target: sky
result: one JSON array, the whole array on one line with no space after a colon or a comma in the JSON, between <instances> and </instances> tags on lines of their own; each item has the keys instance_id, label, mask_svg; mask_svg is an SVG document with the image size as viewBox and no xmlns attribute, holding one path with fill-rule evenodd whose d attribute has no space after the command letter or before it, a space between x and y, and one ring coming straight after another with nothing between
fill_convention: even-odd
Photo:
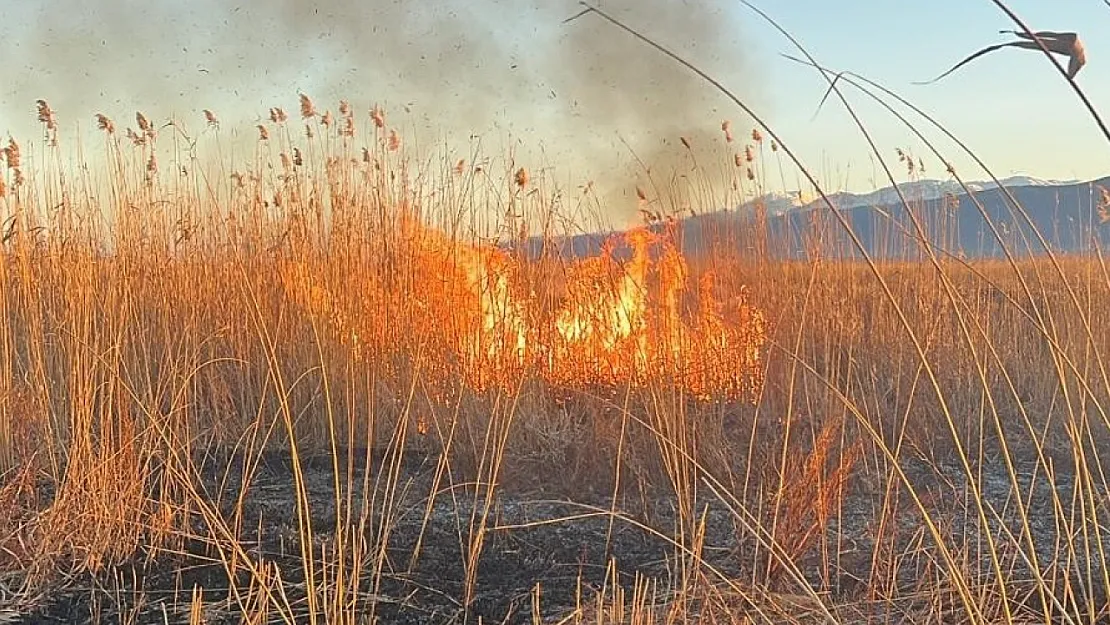
<instances>
[{"instance_id":1,"label":"sky","mask_svg":"<svg viewBox=\"0 0 1110 625\"><path fill-rule=\"evenodd\" d=\"M0 130L33 147L42 136L33 111L36 98L46 99L58 114L63 136L90 137L96 112L132 126L136 110L159 122L175 117L203 132L202 108L219 115L222 136L249 155L255 136L254 125L275 105L294 115L299 91L313 96L322 111L347 98L364 117L373 104L382 104L411 149L429 151L445 144L465 154L479 140L486 154L541 168L565 185L599 180L626 200L644 163L656 172L689 163L678 139L683 136L721 163L746 140L752 122L704 81L594 15L564 24L580 8L574 0L316 0L194 0L186 2L159 0L3 0L5 20L0 20ZM882 0L750 0L776 20L829 68L858 72L903 95L947 125L1001 177L1019 174L1066 181L1110 175L1110 145L1073 91L1041 53L1010 48L982 57L939 83L919 86L983 45L1008 39L997 31L1016 27L991 0L933 0L925 3ZM816 118L814 112L826 85L816 71L782 58L779 53L798 54L794 45L738 0L599 0L602 8L711 73L768 122L828 190L866 191L889 184L863 137L838 101L830 101ZM1034 29L1078 31L1086 43L1089 61L1077 79L1099 111L1110 95L1110 40L1110 8L1101 0L1011 0L1009 6ZM857 92L846 89L886 160L904 180L894 149L901 148L923 159L927 177L946 178L943 166L902 124ZM938 141L946 157L967 180L988 178L946 140ZM776 192L808 188L790 167L769 177ZM731 119L739 144L724 146L720 123Z\"/></svg>"},{"instance_id":2,"label":"sky","mask_svg":"<svg viewBox=\"0 0 1110 625\"><path fill-rule=\"evenodd\" d=\"M807 0L803 2L774 2L762 6L828 67L857 72L897 92L944 123L999 175L1025 174L1048 179L1090 179L1110 174L1110 145L1076 94L1041 52L1010 48L982 56L936 84L915 86L912 82L932 79L969 54L986 45L1013 39L996 31L1017 27L991 0L938 0L914 3L866 0L830 3ZM841 106L828 106L817 120L811 119L822 90L819 76L811 69L770 58L791 46L777 34L763 33L756 36L768 67L774 67L772 116L815 162L829 161L836 167L857 169L853 182L867 188L872 168L858 131ZM1110 8L1101 0L1011 0L1007 5L1034 30L1077 31L1083 39L1089 60L1076 79L1101 116L1110 97L1110 38L1100 39L1110 26ZM929 152L889 115L873 105L860 109L884 149L898 144L926 157ZM970 161L954 151L948 156L962 176L983 177ZM851 101L865 103L868 98L853 93Z\"/></svg>"}]
</instances>

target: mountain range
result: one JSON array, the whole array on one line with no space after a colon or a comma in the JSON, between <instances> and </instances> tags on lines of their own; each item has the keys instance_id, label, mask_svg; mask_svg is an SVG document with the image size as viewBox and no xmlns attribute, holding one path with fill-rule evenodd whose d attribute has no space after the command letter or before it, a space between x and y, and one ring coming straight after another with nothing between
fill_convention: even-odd
<instances>
[{"instance_id":1,"label":"mountain range","mask_svg":"<svg viewBox=\"0 0 1110 625\"><path fill-rule=\"evenodd\" d=\"M846 192L829 193L829 198L838 208L845 210L854 208L896 205L900 203L899 191L910 201L936 200L952 195L960 195L965 192L956 180L925 179L902 183L861 194ZM778 215L793 210L801 210L824 207L824 201L811 193L807 201L800 192L795 191L790 193L772 192L745 203L740 208L754 208L756 204L763 204L770 215ZM998 180L1004 187L1010 190L1027 187L1051 187L1066 186L1081 183L1077 180L1067 181L1041 179L1022 175ZM977 192L997 188L998 184L993 181L966 182L970 191Z\"/></svg>"},{"instance_id":2,"label":"mountain range","mask_svg":"<svg viewBox=\"0 0 1110 625\"><path fill-rule=\"evenodd\" d=\"M881 259L920 259L923 254L912 218L916 218L937 252L967 258L1002 257L1004 245L1014 256L1044 255L1046 248L1060 254L1084 254L1110 242L1110 224L1103 228L1099 214L1100 202L1110 201L1110 177L1087 181L1058 181L1019 176L1001 180L1002 188L993 182L968 183L970 194L953 180L921 180L898 185L910 208L902 203L894 186L863 194L840 192L828 196L870 256ZM765 195L736 207L684 217L678 220L683 251L692 255L723 244L748 249L758 248L775 257L799 258L819 252L823 257L858 258L860 252L822 198L808 199L799 193ZM562 237L546 242L564 256L595 256L614 231ZM527 242L528 254L538 254L545 243L536 238ZM631 251L619 244L615 253L622 256Z\"/></svg>"}]
</instances>

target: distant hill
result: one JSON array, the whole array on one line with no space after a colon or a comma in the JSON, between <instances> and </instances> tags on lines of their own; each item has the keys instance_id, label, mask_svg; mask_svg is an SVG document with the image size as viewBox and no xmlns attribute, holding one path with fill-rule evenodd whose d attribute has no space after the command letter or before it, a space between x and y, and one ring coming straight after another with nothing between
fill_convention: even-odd
<instances>
[{"instance_id":1,"label":"distant hill","mask_svg":"<svg viewBox=\"0 0 1110 625\"><path fill-rule=\"evenodd\" d=\"M737 208L683 218L679 223L684 251L695 254L713 245L734 245L750 249L763 239L768 253L781 257L803 257L813 247L805 241L821 240L821 253L828 257L859 257L842 227L821 199L803 203L797 195L766 196ZM953 181L921 181L899 185L930 241L950 252L967 258L1000 257L1003 249L982 215L986 214L1011 252L1017 256L1042 255L1046 249L1033 235L1032 229L999 187L991 183L968 184L982 208ZM1095 244L1110 245L1110 224L1101 227L1097 209L1101 194L1099 184L1110 191L1110 177L1084 182L1047 181L1020 176L1001 181L1054 252L1077 254L1093 252ZM892 187L865 194L835 193L828 198L840 210L870 255L879 259L920 258L920 245L913 239L910 215ZM577 257L596 255L611 233L591 233L551 240L561 255ZM543 242L532 239L527 245L529 254L539 254ZM758 213L763 212L765 227L758 227Z\"/></svg>"}]
</instances>

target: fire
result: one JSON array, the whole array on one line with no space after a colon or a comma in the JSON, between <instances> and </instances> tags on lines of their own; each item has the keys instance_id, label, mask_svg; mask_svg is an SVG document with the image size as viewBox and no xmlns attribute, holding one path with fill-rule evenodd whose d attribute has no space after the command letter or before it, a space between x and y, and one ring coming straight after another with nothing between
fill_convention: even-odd
<instances>
[{"instance_id":1,"label":"fire","mask_svg":"<svg viewBox=\"0 0 1110 625\"><path fill-rule=\"evenodd\" d=\"M291 263L284 272L286 293L315 317L328 319L341 341L365 357L389 363L419 353L425 366L435 370L437 380L459 379L471 388L509 387L524 377L538 377L552 385L568 387L669 382L702 399L751 397L762 383L762 352L768 330L764 313L748 303L744 289L727 299L719 296L714 274L705 271L695 278L677 245L673 227L657 232L642 227L608 239L599 256L570 261L557 267L526 260L494 245L464 243L413 218L405 218L394 242L387 275L365 278L335 277L336 287L311 279L302 264Z\"/></svg>"}]
</instances>

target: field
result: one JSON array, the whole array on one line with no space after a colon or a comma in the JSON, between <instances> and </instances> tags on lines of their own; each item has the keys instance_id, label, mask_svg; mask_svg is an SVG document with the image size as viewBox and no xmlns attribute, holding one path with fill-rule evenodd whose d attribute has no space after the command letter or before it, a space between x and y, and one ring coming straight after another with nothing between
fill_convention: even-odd
<instances>
[{"instance_id":1,"label":"field","mask_svg":"<svg viewBox=\"0 0 1110 625\"><path fill-rule=\"evenodd\" d=\"M612 237L598 256L570 257L560 244L604 210L588 189L567 189L513 158L415 153L380 108L337 103L334 115L302 93L297 111L271 109L250 159L226 157L217 113L156 124L139 112L134 129L97 114L101 142L72 151L48 102L37 102L44 137L33 159L15 138L0 151L3 261L0 266L0 580L0 622L259 623L905 623L1095 623L1110 615L1107 458L1110 273L1101 255L971 260L926 246L906 251L918 261L841 260L821 252L838 225L833 211L812 223L808 257L783 259L763 227L767 215L728 222L696 248L683 243L683 216L712 212L765 183L764 159L786 149L760 129L721 124L721 167L699 168L637 188L644 223Z\"/></svg>"}]
</instances>

